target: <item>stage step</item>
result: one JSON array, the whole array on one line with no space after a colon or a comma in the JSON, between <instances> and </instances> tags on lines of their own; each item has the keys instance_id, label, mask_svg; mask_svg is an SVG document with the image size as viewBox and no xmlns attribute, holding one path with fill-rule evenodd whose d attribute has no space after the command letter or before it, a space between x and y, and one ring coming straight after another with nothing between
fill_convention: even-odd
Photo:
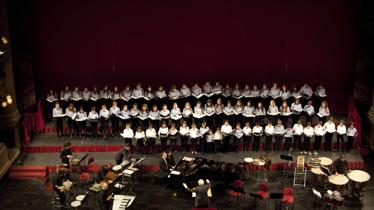
<instances>
[{"instance_id":1,"label":"stage step","mask_svg":"<svg viewBox=\"0 0 374 210\"><path fill-rule=\"evenodd\" d=\"M11 179L44 179L47 171L47 167L45 166L12 166L10 170L9 177Z\"/></svg>"}]
</instances>

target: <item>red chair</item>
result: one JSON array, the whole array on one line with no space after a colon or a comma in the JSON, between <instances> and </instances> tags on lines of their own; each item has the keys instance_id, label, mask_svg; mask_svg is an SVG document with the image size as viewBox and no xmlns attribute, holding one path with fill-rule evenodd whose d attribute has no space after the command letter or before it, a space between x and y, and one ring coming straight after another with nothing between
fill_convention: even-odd
<instances>
[{"instance_id":1,"label":"red chair","mask_svg":"<svg viewBox=\"0 0 374 210\"><path fill-rule=\"evenodd\" d=\"M281 204L289 205L290 207L292 204L292 209L294 209L294 192L293 188L284 188L282 192L283 192L283 200L282 198Z\"/></svg>"},{"instance_id":2,"label":"red chair","mask_svg":"<svg viewBox=\"0 0 374 210\"><path fill-rule=\"evenodd\" d=\"M90 178L90 174L88 173L82 173L80 176L80 180L81 182L85 182L89 180Z\"/></svg>"},{"instance_id":3,"label":"red chair","mask_svg":"<svg viewBox=\"0 0 374 210\"><path fill-rule=\"evenodd\" d=\"M269 187L268 183L264 182L263 182L259 184L258 190L260 190L255 193L255 194L259 196L260 198L261 196L261 199L265 201L265 206L267 206L267 199L269 195ZM254 206L256 206L256 198L255 196L255 201Z\"/></svg>"},{"instance_id":4,"label":"red chair","mask_svg":"<svg viewBox=\"0 0 374 210\"><path fill-rule=\"evenodd\" d=\"M229 190L228 193L229 196L235 198L236 200L236 209L238 209L239 205L239 200L242 195L243 195L244 189L244 182L240 180L235 180L234 182L234 186L235 190Z\"/></svg>"}]
</instances>

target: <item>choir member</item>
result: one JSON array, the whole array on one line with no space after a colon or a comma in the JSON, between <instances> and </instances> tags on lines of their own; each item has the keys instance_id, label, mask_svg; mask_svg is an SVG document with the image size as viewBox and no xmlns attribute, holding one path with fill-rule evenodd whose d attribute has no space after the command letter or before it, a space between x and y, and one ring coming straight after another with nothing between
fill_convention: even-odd
<instances>
[{"instance_id":1,"label":"choir member","mask_svg":"<svg viewBox=\"0 0 374 210\"><path fill-rule=\"evenodd\" d=\"M283 122L288 123L289 121L289 117L292 113L289 106L288 105L286 100L285 99L282 103L281 107L279 108L281 119Z\"/></svg>"},{"instance_id":2,"label":"choir member","mask_svg":"<svg viewBox=\"0 0 374 210\"><path fill-rule=\"evenodd\" d=\"M249 151L249 147L251 143L251 136L252 130L250 126L250 123L248 122L246 122L244 127L243 128L243 135L244 133L243 140L243 151Z\"/></svg>"},{"instance_id":3,"label":"choir member","mask_svg":"<svg viewBox=\"0 0 374 210\"><path fill-rule=\"evenodd\" d=\"M187 122L187 124L191 124L193 112L192 108L189 102L186 102L183 109L182 113L183 117L183 120Z\"/></svg>"},{"instance_id":4,"label":"choir member","mask_svg":"<svg viewBox=\"0 0 374 210\"><path fill-rule=\"evenodd\" d=\"M51 89L47 95L46 100L50 103L52 103L58 100L58 97L56 92L53 92L55 91Z\"/></svg>"},{"instance_id":5,"label":"choir member","mask_svg":"<svg viewBox=\"0 0 374 210\"><path fill-rule=\"evenodd\" d=\"M87 114L84 110L83 106L80 106L79 112L77 112L76 121L78 121L79 135L80 133L81 138L84 138L85 136L86 126Z\"/></svg>"},{"instance_id":6,"label":"choir member","mask_svg":"<svg viewBox=\"0 0 374 210\"><path fill-rule=\"evenodd\" d=\"M122 133L121 136L125 139L125 143L131 147L132 149L132 141L134 137L134 133L132 129L131 128L131 124L129 123L128 122L125 126L125 128Z\"/></svg>"},{"instance_id":7,"label":"choir member","mask_svg":"<svg viewBox=\"0 0 374 210\"><path fill-rule=\"evenodd\" d=\"M296 86L293 86L291 94L294 98L301 98L302 96L300 92L297 88Z\"/></svg>"},{"instance_id":8,"label":"choir member","mask_svg":"<svg viewBox=\"0 0 374 210\"><path fill-rule=\"evenodd\" d=\"M208 99L206 104L204 106L204 112L206 124L207 122L209 125L213 125L213 122L215 110L214 106L211 100L212 99Z\"/></svg>"},{"instance_id":9,"label":"choir member","mask_svg":"<svg viewBox=\"0 0 374 210\"><path fill-rule=\"evenodd\" d=\"M139 125L139 121L138 117L139 115L139 111L137 103L134 103L132 106L131 111L130 109L130 114L132 126L133 130L134 129Z\"/></svg>"},{"instance_id":10,"label":"choir member","mask_svg":"<svg viewBox=\"0 0 374 210\"><path fill-rule=\"evenodd\" d=\"M336 127L332 117L330 117L328 121L323 125L325 132L326 130L325 141L325 151L330 151L331 153L331 148L333 135L336 131Z\"/></svg>"},{"instance_id":11,"label":"choir member","mask_svg":"<svg viewBox=\"0 0 374 210\"><path fill-rule=\"evenodd\" d=\"M179 90L177 89L176 85L172 85L170 90L169 93L169 99L173 100L177 100L179 98L180 94Z\"/></svg>"},{"instance_id":12,"label":"choir member","mask_svg":"<svg viewBox=\"0 0 374 210\"><path fill-rule=\"evenodd\" d=\"M145 137L145 133L141 126L138 126L135 133L134 137L136 140L136 144L138 148L138 150L141 154L144 153L144 145Z\"/></svg>"},{"instance_id":13,"label":"choir member","mask_svg":"<svg viewBox=\"0 0 374 210\"><path fill-rule=\"evenodd\" d=\"M313 95L313 91L312 89L308 84L304 83L304 84L300 89L300 93L302 96L302 98L307 100L311 99L311 98Z\"/></svg>"},{"instance_id":14,"label":"choir member","mask_svg":"<svg viewBox=\"0 0 374 210\"><path fill-rule=\"evenodd\" d=\"M237 152L239 152L241 143L242 143L242 141L244 133L240 123L237 123L233 132L233 136L234 140L233 145L233 150Z\"/></svg>"},{"instance_id":15,"label":"choir member","mask_svg":"<svg viewBox=\"0 0 374 210\"><path fill-rule=\"evenodd\" d=\"M314 129L311 125L311 122L309 121L308 120L307 125L304 129L304 136L303 151L308 152L310 151L310 146L311 140L314 134Z\"/></svg>"},{"instance_id":16,"label":"choir member","mask_svg":"<svg viewBox=\"0 0 374 210\"><path fill-rule=\"evenodd\" d=\"M320 121L319 120L316 126L315 124L314 130L315 138L314 147L313 145L313 150L319 152L321 148L321 145L322 139L326 132L323 126L322 127L322 122Z\"/></svg>"},{"instance_id":17,"label":"choir member","mask_svg":"<svg viewBox=\"0 0 374 210\"><path fill-rule=\"evenodd\" d=\"M84 108L86 111L89 108L90 104L91 93L88 89L88 88L85 87L82 92L82 97Z\"/></svg>"},{"instance_id":18,"label":"choir member","mask_svg":"<svg viewBox=\"0 0 374 210\"><path fill-rule=\"evenodd\" d=\"M232 126L230 125L228 120L225 120L223 125L221 127L221 131L223 135L223 151L226 152L229 150L231 137L233 132Z\"/></svg>"},{"instance_id":19,"label":"choir member","mask_svg":"<svg viewBox=\"0 0 374 210\"><path fill-rule=\"evenodd\" d=\"M191 128L189 131L189 135L191 143L191 149L190 149L192 154L197 154L197 144L198 140L200 137L199 129L197 127L195 123L192 123Z\"/></svg>"},{"instance_id":20,"label":"choir member","mask_svg":"<svg viewBox=\"0 0 374 210\"><path fill-rule=\"evenodd\" d=\"M256 124L252 129L252 133L254 137L254 141L253 150L255 151L259 151L260 144L261 138L263 134L263 127L259 125L261 124L258 122L256 122Z\"/></svg>"},{"instance_id":21,"label":"choir member","mask_svg":"<svg viewBox=\"0 0 374 210\"><path fill-rule=\"evenodd\" d=\"M268 85L264 83L261 90L260 94L260 98L261 97L265 107L267 107L269 104L269 97L270 91L267 86Z\"/></svg>"},{"instance_id":22,"label":"choir member","mask_svg":"<svg viewBox=\"0 0 374 210\"><path fill-rule=\"evenodd\" d=\"M243 97L247 98L251 97L251 90L249 85L247 83L242 91L242 93Z\"/></svg>"},{"instance_id":23,"label":"choir member","mask_svg":"<svg viewBox=\"0 0 374 210\"><path fill-rule=\"evenodd\" d=\"M247 122L252 122L250 123L254 124L254 119L256 111L254 106L252 105L252 101L250 100L248 100L247 103L244 108L243 111L242 115L244 116L244 121Z\"/></svg>"},{"instance_id":24,"label":"choir member","mask_svg":"<svg viewBox=\"0 0 374 210\"><path fill-rule=\"evenodd\" d=\"M195 83L191 88L192 97L193 96L196 98L200 98L202 93L202 89L199 87L198 83Z\"/></svg>"},{"instance_id":25,"label":"choir member","mask_svg":"<svg viewBox=\"0 0 374 210\"><path fill-rule=\"evenodd\" d=\"M251 91L250 95L254 98L256 98L260 97L261 93L261 92L256 85L254 85L252 90Z\"/></svg>"},{"instance_id":26,"label":"choir member","mask_svg":"<svg viewBox=\"0 0 374 210\"><path fill-rule=\"evenodd\" d=\"M67 85L63 91L61 91L60 96L60 100L65 101L69 101L71 99L72 95L72 94L68 86Z\"/></svg>"},{"instance_id":27,"label":"choir member","mask_svg":"<svg viewBox=\"0 0 374 210\"><path fill-rule=\"evenodd\" d=\"M174 102L173 104L173 108L171 109L170 114L172 120L173 121L171 122L176 124L176 127L179 127L180 123L180 119L182 118L182 113L179 107L178 106L177 102Z\"/></svg>"},{"instance_id":28,"label":"choir member","mask_svg":"<svg viewBox=\"0 0 374 210\"><path fill-rule=\"evenodd\" d=\"M123 105L123 107L120 113L120 117L122 126L122 129L124 129L125 125L130 122L131 117L130 115L130 111L128 109L128 105L124 104L126 105Z\"/></svg>"},{"instance_id":29,"label":"choir member","mask_svg":"<svg viewBox=\"0 0 374 210\"><path fill-rule=\"evenodd\" d=\"M288 123L287 126L284 136L285 136L285 150L289 152L292 147L293 130L292 124L290 123Z\"/></svg>"},{"instance_id":30,"label":"choir member","mask_svg":"<svg viewBox=\"0 0 374 210\"><path fill-rule=\"evenodd\" d=\"M235 115L234 124L239 123L243 123L243 119L242 114L244 110L244 106L241 100L239 98L236 103L234 107L234 113Z\"/></svg>"},{"instance_id":31,"label":"choir member","mask_svg":"<svg viewBox=\"0 0 374 210\"><path fill-rule=\"evenodd\" d=\"M207 146L205 151L209 152L213 152L214 144L214 135L212 129L209 129L206 135L206 140Z\"/></svg>"},{"instance_id":32,"label":"choir member","mask_svg":"<svg viewBox=\"0 0 374 210\"><path fill-rule=\"evenodd\" d=\"M295 98L295 101L291 104L291 108L290 109L293 114L293 122L297 121L300 117L300 115L303 109L301 104L299 100L299 98Z\"/></svg>"},{"instance_id":33,"label":"choir member","mask_svg":"<svg viewBox=\"0 0 374 210\"><path fill-rule=\"evenodd\" d=\"M234 111L234 107L232 105L231 100L228 100L227 103L228 104L224 107L223 112L225 115L227 121L228 119L228 122L232 124L234 120L233 121L234 117L233 115L235 114Z\"/></svg>"},{"instance_id":34,"label":"choir member","mask_svg":"<svg viewBox=\"0 0 374 210\"><path fill-rule=\"evenodd\" d=\"M57 133L58 138L63 136L63 115L64 117L63 111L58 102L55 103L55 108L53 108L52 112L52 116L55 122L56 133Z\"/></svg>"},{"instance_id":35,"label":"choir member","mask_svg":"<svg viewBox=\"0 0 374 210\"><path fill-rule=\"evenodd\" d=\"M309 100L307 105L304 106L303 111L304 113L305 111L307 121L311 121L313 116L315 113L315 111L312 100Z\"/></svg>"},{"instance_id":36,"label":"choir member","mask_svg":"<svg viewBox=\"0 0 374 210\"><path fill-rule=\"evenodd\" d=\"M131 99L132 93L131 89L129 85L127 85L123 91L121 93L121 98L126 101L129 101Z\"/></svg>"},{"instance_id":37,"label":"choir member","mask_svg":"<svg viewBox=\"0 0 374 210\"><path fill-rule=\"evenodd\" d=\"M278 118L276 126L274 128L275 144L275 151L279 152L280 151L282 150L282 143L283 137L286 131L283 125L281 120L279 119Z\"/></svg>"},{"instance_id":38,"label":"choir member","mask_svg":"<svg viewBox=\"0 0 374 210\"><path fill-rule=\"evenodd\" d=\"M199 129L200 137L201 135L199 145L200 145L200 149L199 149L202 153L206 150L207 144L206 140L206 136L209 130L209 127L208 127L206 122L204 121Z\"/></svg>"},{"instance_id":39,"label":"choir member","mask_svg":"<svg viewBox=\"0 0 374 210\"><path fill-rule=\"evenodd\" d=\"M239 99L243 96L242 95L239 83L236 83L233 90L232 89L232 94L233 98L238 99Z\"/></svg>"},{"instance_id":40,"label":"choir member","mask_svg":"<svg viewBox=\"0 0 374 210\"><path fill-rule=\"evenodd\" d=\"M259 102L256 110L255 115L256 122L259 122L262 126L264 119L264 118L266 114L266 109L264 107L262 102Z\"/></svg>"},{"instance_id":41,"label":"choir member","mask_svg":"<svg viewBox=\"0 0 374 210\"><path fill-rule=\"evenodd\" d=\"M152 100L154 98L154 94L151 86L148 86L144 94L145 98L148 100Z\"/></svg>"},{"instance_id":42,"label":"choir member","mask_svg":"<svg viewBox=\"0 0 374 210\"><path fill-rule=\"evenodd\" d=\"M271 151L272 141L274 133L274 126L273 126L271 121L269 120L267 125L266 125L264 130L265 136L265 151L267 152Z\"/></svg>"},{"instance_id":43,"label":"choir member","mask_svg":"<svg viewBox=\"0 0 374 210\"><path fill-rule=\"evenodd\" d=\"M158 88L158 89L155 93L156 98L158 101L158 106L160 106L166 102L166 99L167 95L165 90L163 86L161 84Z\"/></svg>"},{"instance_id":44,"label":"choir member","mask_svg":"<svg viewBox=\"0 0 374 210\"><path fill-rule=\"evenodd\" d=\"M326 96L326 91L324 87L321 85L319 85L316 89L314 93L316 97L316 101L317 105L320 105L322 100L323 101L324 101L327 95Z\"/></svg>"},{"instance_id":45,"label":"choir member","mask_svg":"<svg viewBox=\"0 0 374 210\"><path fill-rule=\"evenodd\" d=\"M119 100L121 96L121 95L120 91L119 91L117 86L114 86L113 91L112 93L111 91L111 99L114 100Z\"/></svg>"},{"instance_id":46,"label":"choir member","mask_svg":"<svg viewBox=\"0 0 374 210\"><path fill-rule=\"evenodd\" d=\"M73 91L72 92L72 97L71 99L75 101L78 101L82 99L82 96L80 90L79 92L79 87L75 87Z\"/></svg>"},{"instance_id":47,"label":"choir member","mask_svg":"<svg viewBox=\"0 0 374 210\"><path fill-rule=\"evenodd\" d=\"M337 133L337 150L340 151L345 151L345 147L344 149L345 143L344 137L347 133L347 129L344 123L344 120L340 120L340 121L336 129Z\"/></svg>"},{"instance_id":48,"label":"choir member","mask_svg":"<svg viewBox=\"0 0 374 210\"><path fill-rule=\"evenodd\" d=\"M354 141L357 136L357 129L355 127L355 123L353 122L351 122L350 125L347 130L347 139L348 137L347 141L346 152L350 152L352 148Z\"/></svg>"},{"instance_id":49,"label":"choir member","mask_svg":"<svg viewBox=\"0 0 374 210\"><path fill-rule=\"evenodd\" d=\"M214 133L213 137L214 145L213 152L215 153L218 151L216 150L221 150L221 148L223 137L221 130L220 126L219 128L218 126L216 130Z\"/></svg>"},{"instance_id":50,"label":"choir member","mask_svg":"<svg viewBox=\"0 0 374 210\"><path fill-rule=\"evenodd\" d=\"M214 109L215 107L215 112L216 114L214 120L214 126L216 127L217 125L221 125L223 122L223 114L224 106L222 102L221 98L218 98L217 100Z\"/></svg>"},{"instance_id":51,"label":"choir member","mask_svg":"<svg viewBox=\"0 0 374 210\"><path fill-rule=\"evenodd\" d=\"M286 85L283 84L282 87L281 94L280 92L282 100L285 101L287 101L290 97L291 99L291 94L289 90L288 90Z\"/></svg>"},{"instance_id":52,"label":"choir member","mask_svg":"<svg viewBox=\"0 0 374 210\"><path fill-rule=\"evenodd\" d=\"M159 129L158 134L161 144L161 150L164 151L165 151L167 144L167 142L169 134L169 128L167 127L167 123L164 121L161 125L161 127Z\"/></svg>"},{"instance_id":53,"label":"choir member","mask_svg":"<svg viewBox=\"0 0 374 210\"><path fill-rule=\"evenodd\" d=\"M185 84L183 83L181 88L180 90L180 94L181 102L182 104L187 102L187 98L191 96L191 92L189 87Z\"/></svg>"},{"instance_id":54,"label":"choir member","mask_svg":"<svg viewBox=\"0 0 374 210\"><path fill-rule=\"evenodd\" d=\"M178 134L178 130L176 126L177 126L174 122L173 124L172 122L171 127L169 130L169 137L171 148L171 150L177 152L177 144Z\"/></svg>"},{"instance_id":55,"label":"choir member","mask_svg":"<svg viewBox=\"0 0 374 210\"><path fill-rule=\"evenodd\" d=\"M194 123L199 127L200 127L205 115L204 112L204 110L202 106L200 101L197 101L196 104L195 108L194 106L194 111L193 115L194 119Z\"/></svg>"},{"instance_id":56,"label":"choir member","mask_svg":"<svg viewBox=\"0 0 374 210\"><path fill-rule=\"evenodd\" d=\"M270 102L270 105L269 105L267 113L270 117L270 121L273 123L275 123L276 119L276 118L280 113L278 108L274 99L273 98Z\"/></svg>"},{"instance_id":57,"label":"choir member","mask_svg":"<svg viewBox=\"0 0 374 210\"><path fill-rule=\"evenodd\" d=\"M97 87L95 86L94 85L93 92L92 90L90 99L91 101L95 101L99 100L100 96L100 94Z\"/></svg>"},{"instance_id":58,"label":"choir member","mask_svg":"<svg viewBox=\"0 0 374 210\"><path fill-rule=\"evenodd\" d=\"M294 150L295 148L298 152L300 150L301 146L301 138L304 131L302 123L300 119L299 119L296 124L294 124L293 128L294 144Z\"/></svg>"},{"instance_id":59,"label":"choir member","mask_svg":"<svg viewBox=\"0 0 374 210\"><path fill-rule=\"evenodd\" d=\"M322 100L321 105L317 114L322 120L324 122L325 122L327 117L331 115L330 114L329 108L327 102L328 101L323 101Z\"/></svg>"},{"instance_id":60,"label":"choir member","mask_svg":"<svg viewBox=\"0 0 374 210\"><path fill-rule=\"evenodd\" d=\"M101 129L104 139L108 138L107 137L108 130L109 124L108 122L110 117L110 113L107 108L105 104L103 104L101 109L99 113L99 116L101 120Z\"/></svg>"},{"instance_id":61,"label":"choir member","mask_svg":"<svg viewBox=\"0 0 374 210\"><path fill-rule=\"evenodd\" d=\"M119 116L121 111L120 109L117 105L117 103L118 102L114 101L112 102L112 106L109 111L110 112L110 116L112 125L112 136L120 134L119 133L119 121L118 114Z\"/></svg>"},{"instance_id":62,"label":"choir member","mask_svg":"<svg viewBox=\"0 0 374 210\"><path fill-rule=\"evenodd\" d=\"M140 126L142 127L143 131L149 123L149 119L148 119L149 117L148 106L145 102L142 106L140 111L139 114L138 118L140 119Z\"/></svg>"},{"instance_id":63,"label":"choir member","mask_svg":"<svg viewBox=\"0 0 374 210\"><path fill-rule=\"evenodd\" d=\"M281 95L281 91L278 86L277 83L274 82L272 87L271 87L269 95L275 100L280 102L281 98L280 99Z\"/></svg>"},{"instance_id":64,"label":"choir member","mask_svg":"<svg viewBox=\"0 0 374 210\"><path fill-rule=\"evenodd\" d=\"M97 127L99 116L99 115L96 111L96 107L94 106L90 108L92 109L91 110L88 115L88 119L90 123L91 134L91 138L93 139L96 138L96 139L98 138L97 131Z\"/></svg>"},{"instance_id":65,"label":"choir member","mask_svg":"<svg viewBox=\"0 0 374 210\"><path fill-rule=\"evenodd\" d=\"M202 90L205 95L209 97L213 92L213 88L210 83L209 81L206 81L202 88Z\"/></svg>"},{"instance_id":66,"label":"choir member","mask_svg":"<svg viewBox=\"0 0 374 210\"><path fill-rule=\"evenodd\" d=\"M157 130L158 130L159 126L160 119L160 115L157 105L153 105L152 109L149 113L150 123L152 126L153 127Z\"/></svg>"},{"instance_id":67,"label":"choir member","mask_svg":"<svg viewBox=\"0 0 374 210\"><path fill-rule=\"evenodd\" d=\"M168 121L170 117L170 111L165 103L164 105L163 103L162 108L160 112L160 117L162 121L167 122L168 122Z\"/></svg>"},{"instance_id":68,"label":"choir member","mask_svg":"<svg viewBox=\"0 0 374 210\"><path fill-rule=\"evenodd\" d=\"M156 129L154 128L152 124L150 124L146 131L145 136L146 134L146 142L148 149L149 147L149 152L152 153L152 149L154 146L156 141L157 135Z\"/></svg>"},{"instance_id":69,"label":"choir member","mask_svg":"<svg viewBox=\"0 0 374 210\"><path fill-rule=\"evenodd\" d=\"M73 103L70 103L68 107L66 108L65 113L67 117L69 131L68 135L72 138L76 129L76 124L74 119L76 115L76 108L75 108Z\"/></svg>"},{"instance_id":70,"label":"choir member","mask_svg":"<svg viewBox=\"0 0 374 210\"><path fill-rule=\"evenodd\" d=\"M216 81L214 87L213 86L213 91L215 95L219 95L222 94L223 88L221 84L219 83L221 82Z\"/></svg>"},{"instance_id":71,"label":"choir member","mask_svg":"<svg viewBox=\"0 0 374 210\"><path fill-rule=\"evenodd\" d=\"M103 87L105 88L104 89L100 91L100 98L105 100L110 99L111 93L111 92L108 87L107 85Z\"/></svg>"},{"instance_id":72,"label":"choir member","mask_svg":"<svg viewBox=\"0 0 374 210\"><path fill-rule=\"evenodd\" d=\"M133 88L132 94L132 98L136 99L140 99L140 98L144 97L144 91L141 85L141 83L137 83L137 84L135 88L134 90Z\"/></svg>"},{"instance_id":73,"label":"choir member","mask_svg":"<svg viewBox=\"0 0 374 210\"><path fill-rule=\"evenodd\" d=\"M227 99L228 99L230 98L232 94L232 90L229 84L227 82L225 86L226 87L224 87L222 95Z\"/></svg>"},{"instance_id":74,"label":"choir member","mask_svg":"<svg viewBox=\"0 0 374 210\"><path fill-rule=\"evenodd\" d=\"M188 143L187 145L188 141L189 133L189 128L186 121L183 121L181 126L180 127L179 131L181 140L181 143L182 151L185 152L188 150Z\"/></svg>"}]
</instances>

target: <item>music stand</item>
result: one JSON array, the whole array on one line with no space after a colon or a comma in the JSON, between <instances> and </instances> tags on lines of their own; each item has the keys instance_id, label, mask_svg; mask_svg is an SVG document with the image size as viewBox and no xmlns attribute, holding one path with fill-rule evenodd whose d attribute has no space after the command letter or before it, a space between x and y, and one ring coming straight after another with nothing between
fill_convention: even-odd
<instances>
[{"instance_id":1,"label":"music stand","mask_svg":"<svg viewBox=\"0 0 374 210\"><path fill-rule=\"evenodd\" d=\"M281 205L278 205L279 203L283 198L283 193L270 193L269 198L270 199L274 200L275 204L275 210L279 209L277 208L281 209Z\"/></svg>"},{"instance_id":2,"label":"music stand","mask_svg":"<svg viewBox=\"0 0 374 210\"><path fill-rule=\"evenodd\" d=\"M257 199L261 199L263 198L259 195L255 193L250 193L248 194L252 197L254 197L254 206L253 206L255 210L256 206L256 201Z\"/></svg>"}]
</instances>

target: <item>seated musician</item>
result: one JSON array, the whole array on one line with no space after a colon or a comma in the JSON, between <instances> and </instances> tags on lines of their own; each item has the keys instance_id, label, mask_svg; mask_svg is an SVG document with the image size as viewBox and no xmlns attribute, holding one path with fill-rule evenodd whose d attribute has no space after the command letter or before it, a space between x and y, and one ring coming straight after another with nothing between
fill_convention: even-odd
<instances>
[{"instance_id":1,"label":"seated musician","mask_svg":"<svg viewBox=\"0 0 374 210\"><path fill-rule=\"evenodd\" d=\"M162 177L167 177L170 173L172 169L169 167L167 158L168 156L166 152L162 152L161 159L159 163L160 169L160 171L159 172Z\"/></svg>"},{"instance_id":2,"label":"seated musician","mask_svg":"<svg viewBox=\"0 0 374 210\"><path fill-rule=\"evenodd\" d=\"M52 180L53 186L53 190L58 194L60 203L62 205L66 205L66 194L67 188L66 190L63 183L66 181L68 181L68 169L64 168L62 168L58 170L56 175Z\"/></svg>"},{"instance_id":3,"label":"seated musician","mask_svg":"<svg viewBox=\"0 0 374 210\"><path fill-rule=\"evenodd\" d=\"M345 159L343 154L341 154L338 159L336 159L334 163L335 171L337 173L347 175L347 174L349 171L348 163Z\"/></svg>"},{"instance_id":4,"label":"seated musician","mask_svg":"<svg viewBox=\"0 0 374 210\"><path fill-rule=\"evenodd\" d=\"M110 164L106 164L102 166L101 166L99 171L98 173L97 180L99 180L99 181L104 179L106 174L109 172L112 167Z\"/></svg>"},{"instance_id":5,"label":"seated musician","mask_svg":"<svg viewBox=\"0 0 374 210\"><path fill-rule=\"evenodd\" d=\"M126 158L124 159L130 161L131 161L130 154L131 150L129 149L131 149L129 144L126 144L117 154L115 157L115 161L117 165L120 165L124 160L122 159Z\"/></svg>"},{"instance_id":6,"label":"seated musician","mask_svg":"<svg viewBox=\"0 0 374 210\"><path fill-rule=\"evenodd\" d=\"M203 179L199 179L198 182L198 186L191 189L188 187L186 183L183 183L183 185L188 191L196 193L195 202L195 207L198 208L208 208L210 203L209 198L208 192L211 187L211 183L210 182L207 178L206 180L206 184Z\"/></svg>"},{"instance_id":7,"label":"seated musician","mask_svg":"<svg viewBox=\"0 0 374 210\"><path fill-rule=\"evenodd\" d=\"M174 168L176 165L174 157L172 152L171 151L167 151L167 159L166 157L167 163L169 168Z\"/></svg>"},{"instance_id":8,"label":"seated musician","mask_svg":"<svg viewBox=\"0 0 374 210\"><path fill-rule=\"evenodd\" d=\"M98 196L97 199L96 199L100 207L100 209L105 210L109 210L110 204L110 202L112 198L108 189L108 183L104 182L101 182L100 185L101 189L97 195Z\"/></svg>"},{"instance_id":9,"label":"seated musician","mask_svg":"<svg viewBox=\"0 0 374 210\"><path fill-rule=\"evenodd\" d=\"M72 143L68 142L66 143L65 143L63 148L60 153L60 157L62 164L66 164L69 165L70 159L72 155L71 147L70 149L71 144Z\"/></svg>"}]
</instances>

